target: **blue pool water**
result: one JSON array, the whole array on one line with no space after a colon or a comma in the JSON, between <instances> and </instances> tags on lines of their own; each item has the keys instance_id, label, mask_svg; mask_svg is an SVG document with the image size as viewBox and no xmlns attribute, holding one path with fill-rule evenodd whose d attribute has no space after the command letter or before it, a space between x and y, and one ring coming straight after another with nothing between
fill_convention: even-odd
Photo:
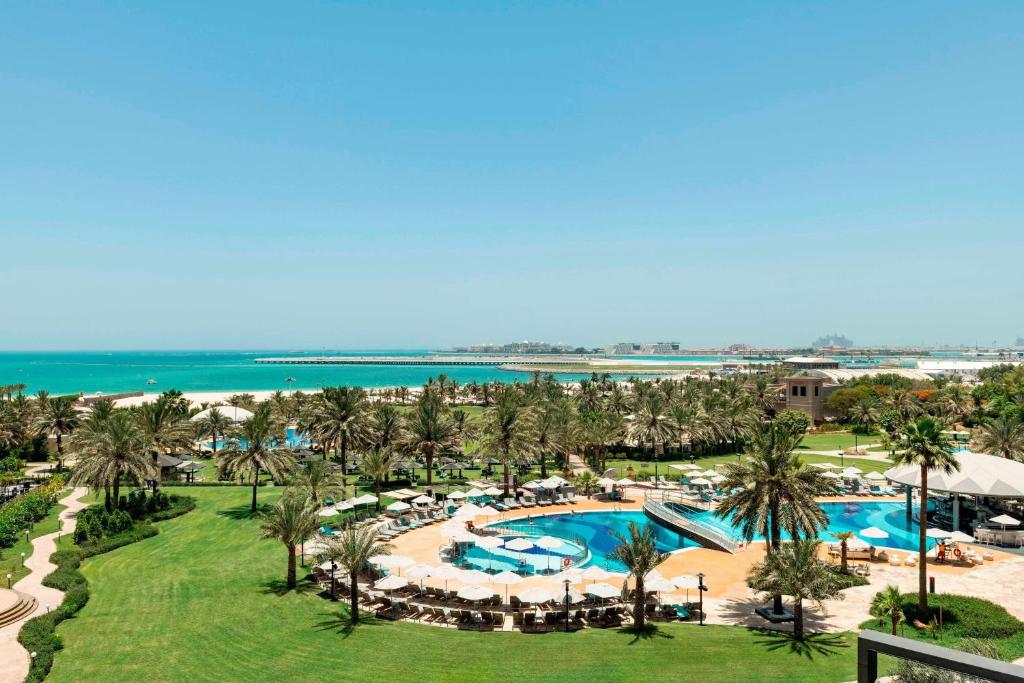
<instances>
[{"instance_id":1,"label":"blue pool water","mask_svg":"<svg viewBox=\"0 0 1024 683\"><path fill-rule=\"evenodd\" d=\"M535 548L524 552L514 552L502 548L487 550L472 545L462 560L479 569L497 571L505 570L522 571L525 565L532 572L561 569L564 558L579 559L584 545L590 554L578 566L598 565L610 571L626 572L625 565L610 556L618 542L611 532L627 535L630 521L651 527L654 531L659 551L670 552L699 545L650 520L642 511L621 511L617 512L592 512L539 516L495 523L491 525L513 530L533 539L546 535L561 539L565 542L562 547L547 551ZM905 505L899 502L867 502L853 501L820 504L830 519L828 527L820 536L824 542L836 542L832 534L847 531L856 532L872 526L888 531L890 538L874 542L886 547L910 550L917 549L917 524L907 519ZM710 511L690 509L686 515L731 537L739 537L729 519L720 519Z\"/></svg>"}]
</instances>

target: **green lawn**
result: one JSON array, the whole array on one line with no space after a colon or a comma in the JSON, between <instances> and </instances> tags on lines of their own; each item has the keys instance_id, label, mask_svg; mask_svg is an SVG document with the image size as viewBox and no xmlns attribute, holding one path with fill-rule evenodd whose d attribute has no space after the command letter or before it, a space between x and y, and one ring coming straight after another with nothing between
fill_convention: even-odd
<instances>
[{"instance_id":1,"label":"green lawn","mask_svg":"<svg viewBox=\"0 0 1024 683\"><path fill-rule=\"evenodd\" d=\"M878 471L882 472L892 467L892 463L853 457L837 457L805 453L800 456L806 463L820 463L824 462L833 464L858 467L865 472L872 471ZM631 465L640 481L647 481L646 477L654 475L654 465L653 461L629 460L608 460L607 467L619 469L619 477L627 476L626 470ZM704 468L713 468L718 464L728 462L737 462L737 454L722 455L699 457L695 459L695 464ZM659 461L658 466L659 475L664 475L674 479L682 472L667 466L671 464L690 464L690 459Z\"/></svg>"},{"instance_id":2,"label":"green lawn","mask_svg":"<svg viewBox=\"0 0 1024 683\"><path fill-rule=\"evenodd\" d=\"M248 490L239 488L189 489L199 502L196 511L161 524L158 536L85 561L82 570L91 583L92 598L83 610L58 628L66 648L57 653L51 681L102 680L106 681L311 680L526 681L676 680L701 677L723 681L841 681L855 679L855 649L852 634L824 637L796 650L789 638L741 628L664 625L653 637L638 639L628 632L590 630L574 634L483 634L411 624L372 621L350 630L344 606L323 601L311 588L282 594L279 586L285 570L284 550L275 542L258 540L257 521L247 517ZM261 502L270 502L281 489L262 489Z\"/></svg>"},{"instance_id":3,"label":"green lawn","mask_svg":"<svg viewBox=\"0 0 1024 683\"><path fill-rule=\"evenodd\" d=\"M881 435L855 435L851 433L841 432L837 433L826 433L806 434L798 448L802 449L819 451L838 450L855 447L855 445L864 446L868 444L878 444L881 440Z\"/></svg>"}]
</instances>

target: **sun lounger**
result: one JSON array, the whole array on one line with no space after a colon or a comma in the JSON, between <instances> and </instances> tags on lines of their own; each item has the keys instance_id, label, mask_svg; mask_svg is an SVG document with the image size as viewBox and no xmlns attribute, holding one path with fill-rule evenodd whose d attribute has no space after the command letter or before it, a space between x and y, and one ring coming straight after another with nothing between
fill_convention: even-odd
<instances>
[{"instance_id":1,"label":"sun lounger","mask_svg":"<svg viewBox=\"0 0 1024 683\"><path fill-rule=\"evenodd\" d=\"M912 567L917 565L917 556L910 554L905 558L904 562L905 566Z\"/></svg>"},{"instance_id":2,"label":"sun lounger","mask_svg":"<svg viewBox=\"0 0 1024 683\"><path fill-rule=\"evenodd\" d=\"M892 554L889 558L889 564L892 566L902 566L902 557L897 554Z\"/></svg>"},{"instance_id":3,"label":"sun lounger","mask_svg":"<svg viewBox=\"0 0 1024 683\"><path fill-rule=\"evenodd\" d=\"M506 507L510 509L514 509L522 507L519 502L512 498L507 497L503 499L503 503Z\"/></svg>"}]
</instances>

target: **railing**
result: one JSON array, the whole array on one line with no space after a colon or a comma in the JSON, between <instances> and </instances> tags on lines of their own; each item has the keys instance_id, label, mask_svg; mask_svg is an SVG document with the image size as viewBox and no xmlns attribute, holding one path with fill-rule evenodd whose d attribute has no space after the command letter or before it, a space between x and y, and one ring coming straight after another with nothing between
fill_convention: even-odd
<instances>
[{"instance_id":1,"label":"railing","mask_svg":"<svg viewBox=\"0 0 1024 683\"><path fill-rule=\"evenodd\" d=\"M872 631L863 631L858 638L858 683L874 683L878 677L878 653L883 654L928 665L998 683L1024 683L1024 667L1005 662L884 633Z\"/></svg>"},{"instance_id":2,"label":"railing","mask_svg":"<svg viewBox=\"0 0 1024 683\"><path fill-rule=\"evenodd\" d=\"M672 508L672 504L691 506L694 502L678 491L650 491L645 494L644 507L645 513L659 522L702 544L707 544L731 553L738 552L740 544L738 540L709 525L701 523Z\"/></svg>"}]
</instances>

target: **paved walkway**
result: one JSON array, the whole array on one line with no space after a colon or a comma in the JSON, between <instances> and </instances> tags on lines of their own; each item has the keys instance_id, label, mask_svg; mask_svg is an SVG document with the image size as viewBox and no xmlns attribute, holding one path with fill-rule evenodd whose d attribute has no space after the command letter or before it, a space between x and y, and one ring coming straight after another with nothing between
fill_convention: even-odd
<instances>
[{"instance_id":1,"label":"paved walkway","mask_svg":"<svg viewBox=\"0 0 1024 683\"><path fill-rule=\"evenodd\" d=\"M55 608L60 605L63 598L63 592L42 585L42 579L56 568L48 559L56 550L56 540L58 531L32 539L33 553L24 563L30 570L29 574L13 586L14 589L37 598L38 604L36 612ZM20 621L0 629L0 681L22 681L29 671L29 654L17 640L17 635L25 620L37 615L33 612ZM88 504L81 500L88 492L88 488L80 487L73 490L59 502L67 507L59 514L62 521L62 534L68 534L74 531L77 513Z\"/></svg>"},{"instance_id":2,"label":"paved walkway","mask_svg":"<svg viewBox=\"0 0 1024 683\"><path fill-rule=\"evenodd\" d=\"M586 471L590 471L590 469L580 456L575 453L570 453L568 456L568 463L572 473L574 476Z\"/></svg>"}]
</instances>

